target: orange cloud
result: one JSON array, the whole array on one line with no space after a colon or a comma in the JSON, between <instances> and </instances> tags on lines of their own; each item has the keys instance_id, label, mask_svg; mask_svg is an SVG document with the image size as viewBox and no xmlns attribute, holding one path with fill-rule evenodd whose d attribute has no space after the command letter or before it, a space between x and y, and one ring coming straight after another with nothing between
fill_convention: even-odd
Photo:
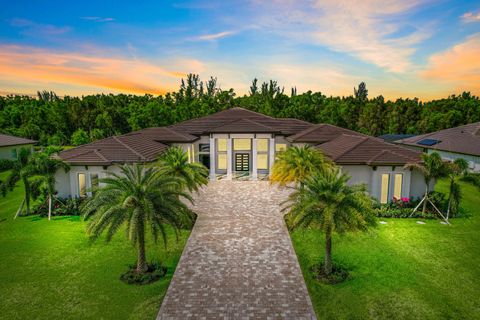
<instances>
[{"instance_id":1,"label":"orange cloud","mask_svg":"<svg viewBox=\"0 0 480 320\"><path fill-rule=\"evenodd\" d=\"M202 63L196 60L186 59L168 62L169 68L164 68L149 62L132 58L120 57L93 56L77 52L55 52L44 49L20 46L0 46L0 79L42 85L54 86L58 84L76 85L107 89L118 91L142 94L146 93L155 94L163 94L177 87L180 78L184 77L189 72L199 72L203 67ZM180 65L187 70L183 71L170 70Z\"/></svg>"},{"instance_id":2,"label":"orange cloud","mask_svg":"<svg viewBox=\"0 0 480 320\"><path fill-rule=\"evenodd\" d=\"M433 55L429 60L429 67L420 74L425 78L432 79L448 83L455 86L457 90L469 90L476 94L480 94L480 32L468 38L465 42L455 46L444 52Z\"/></svg>"}]
</instances>

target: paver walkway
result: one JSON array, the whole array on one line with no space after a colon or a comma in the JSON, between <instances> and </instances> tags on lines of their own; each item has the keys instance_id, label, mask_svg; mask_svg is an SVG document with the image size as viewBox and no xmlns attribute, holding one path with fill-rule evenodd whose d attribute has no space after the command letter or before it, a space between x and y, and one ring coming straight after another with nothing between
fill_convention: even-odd
<instances>
[{"instance_id":1,"label":"paver walkway","mask_svg":"<svg viewBox=\"0 0 480 320\"><path fill-rule=\"evenodd\" d=\"M279 204L286 199L288 191L270 187L267 181L216 181L211 183L197 195L194 209L198 213L198 217L162 305L157 319L316 319L302 274L285 225Z\"/></svg>"}]
</instances>

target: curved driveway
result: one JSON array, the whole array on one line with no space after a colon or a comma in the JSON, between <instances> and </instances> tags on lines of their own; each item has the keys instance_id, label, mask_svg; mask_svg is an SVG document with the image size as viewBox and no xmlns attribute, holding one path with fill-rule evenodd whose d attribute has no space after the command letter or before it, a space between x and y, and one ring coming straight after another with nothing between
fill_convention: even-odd
<instances>
[{"instance_id":1,"label":"curved driveway","mask_svg":"<svg viewBox=\"0 0 480 320\"><path fill-rule=\"evenodd\" d=\"M271 187L264 181L213 181L197 195L194 209L198 214L198 218L183 253L158 315L159 319L316 319L299 265L278 204L286 199L287 191Z\"/></svg>"}]
</instances>

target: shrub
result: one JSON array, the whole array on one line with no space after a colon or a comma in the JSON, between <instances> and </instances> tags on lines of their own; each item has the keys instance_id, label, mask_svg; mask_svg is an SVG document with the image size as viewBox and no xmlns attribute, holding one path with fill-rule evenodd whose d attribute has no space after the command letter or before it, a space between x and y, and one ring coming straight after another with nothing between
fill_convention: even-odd
<instances>
[{"instance_id":1,"label":"shrub","mask_svg":"<svg viewBox=\"0 0 480 320\"><path fill-rule=\"evenodd\" d=\"M128 271L122 275L121 274L120 280L128 284L144 285L152 283L160 279L166 275L167 269L160 264L155 262L156 263L148 264L148 268L146 272L142 273L138 273L136 270L136 265L130 265Z\"/></svg>"},{"instance_id":2,"label":"shrub","mask_svg":"<svg viewBox=\"0 0 480 320\"><path fill-rule=\"evenodd\" d=\"M12 169L14 165L14 162L10 160L6 159L0 159L0 172L4 172L4 171Z\"/></svg>"},{"instance_id":3,"label":"shrub","mask_svg":"<svg viewBox=\"0 0 480 320\"><path fill-rule=\"evenodd\" d=\"M75 198L67 198L65 199L55 199L52 203L52 216L80 216L81 214L79 207L83 199ZM43 217L48 216L48 201L41 201L38 205L33 208L32 214L37 214Z\"/></svg>"},{"instance_id":4,"label":"shrub","mask_svg":"<svg viewBox=\"0 0 480 320\"><path fill-rule=\"evenodd\" d=\"M461 178L462 181L469 183L475 186L480 189L480 173L468 173Z\"/></svg>"}]
</instances>

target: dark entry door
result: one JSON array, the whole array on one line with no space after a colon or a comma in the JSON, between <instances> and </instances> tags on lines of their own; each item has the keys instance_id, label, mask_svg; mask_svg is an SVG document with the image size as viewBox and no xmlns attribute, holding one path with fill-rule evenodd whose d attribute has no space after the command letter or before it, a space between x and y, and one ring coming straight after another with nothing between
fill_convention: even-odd
<instances>
[{"instance_id":1,"label":"dark entry door","mask_svg":"<svg viewBox=\"0 0 480 320\"><path fill-rule=\"evenodd\" d=\"M248 153L236 153L235 156L235 171L249 171L249 162L250 154Z\"/></svg>"}]
</instances>

